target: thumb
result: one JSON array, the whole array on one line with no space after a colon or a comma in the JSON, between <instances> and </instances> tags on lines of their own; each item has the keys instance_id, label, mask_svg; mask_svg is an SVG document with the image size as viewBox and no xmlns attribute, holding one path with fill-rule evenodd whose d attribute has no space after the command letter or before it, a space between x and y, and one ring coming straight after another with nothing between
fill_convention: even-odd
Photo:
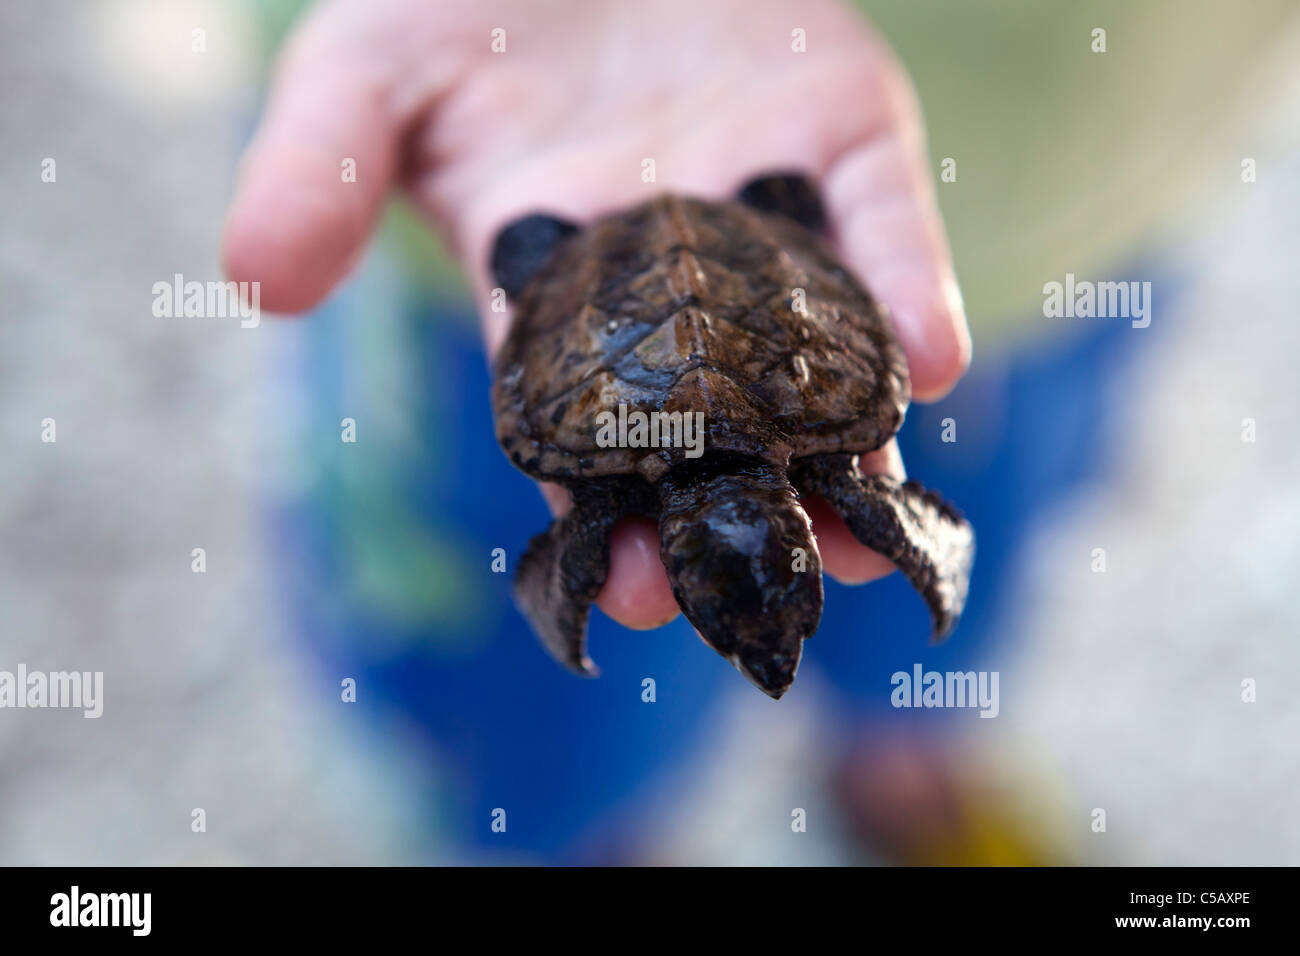
<instances>
[{"instance_id":1,"label":"thumb","mask_svg":"<svg viewBox=\"0 0 1300 956\"><path fill-rule=\"evenodd\" d=\"M403 119L394 112L394 71L384 57L371 57L349 23L353 7L333 4L311 18L293 37L279 65L260 130L245 157L223 233L223 259L227 276L236 281L259 281L262 305L271 311L298 312L314 306L346 275L361 253L379 215L394 176Z\"/></svg>"}]
</instances>

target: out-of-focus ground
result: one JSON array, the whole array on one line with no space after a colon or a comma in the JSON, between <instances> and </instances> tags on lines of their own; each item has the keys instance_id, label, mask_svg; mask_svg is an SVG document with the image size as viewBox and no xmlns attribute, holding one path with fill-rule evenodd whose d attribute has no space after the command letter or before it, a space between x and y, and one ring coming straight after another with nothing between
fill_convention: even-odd
<instances>
[{"instance_id":1,"label":"out-of-focus ground","mask_svg":"<svg viewBox=\"0 0 1300 956\"><path fill-rule=\"evenodd\" d=\"M421 802L436 774L396 713L380 728L359 725L338 703L337 685L297 643L278 599L261 504L292 476L276 441L297 400L279 357L294 328L152 317L150 286L173 275L217 278L217 233L256 95L253 26L233 4L51 1L0 8L0 130L0 448L0 668L104 670L106 707L99 721L66 711L0 711L0 863L400 863L423 859L437 811ZM1300 565L1300 444L1296 440L1299 338L1289 309L1300 291L1300 71L1300 37L1290 28L1267 56L1247 57L1251 80L1235 87L1236 116L1211 151L1232 161L1196 171L1163 232L1138 218L1123 231L1179 279L1177 301L1155 305L1151 346L1116 370L1112 478L1068 500L1035 535L1019 582L999 719L975 721L962 741L986 772L1018 782L1022 803L1042 802L1080 859L1128 863L1295 863L1300 857L1299 699L1287 677L1300 671L1289 569ZM703 755L675 775L639 841L653 859L678 862L859 862L842 824L819 828L800 844L758 837L748 821L803 801L807 780L830 773L822 756L799 745L811 727L833 725L812 692L776 713L738 688L727 721L705 731ZM1042 217L1051 254L1018 270L1014 243L999 258L1025 289L1000 300L988 289L973 296L978 361L998 361L999 340L980 331L1023 321L1047 348L1077 320L1020 319L1008 302L1035 303L1042 281L1106 266L1095 246L1077 259L1051 225L1089 223L1072 197L1069 215ZM960 265L996 255L998 223L946 202ZM1058 122L1054 141L1086 140L1097 164L1134 141L1041 112L1035 123ZM1256 158L1259 182L1241 183L1238 162ZM1107 810L1107 833L1088 831L1092 808ZM42 158L57 159L57 184L40 182ZM190 572L192 548L207 549L207 574ZM1258 681L1258 702L1241 703L1241 679ZM193 26L206 29L207 53L190 52ZM191 833L191 809L206 809L207 833ZM45 417L57 420L58 443L39 441ZM1242 419L1256 419L1258 441L1242 443ZM1096 547L1106 548L1107 572L1090 570ZM936 160L950 147L936 135Z\"/></svg>"},{"instance_id":2,"label":"out-of-focus ground","mask_svg":"<svg viewBox=\"0 0 1300 956\"><path fill-rule=\"evenodd\" d=\"M1165 254L1186 282L1174 306L1152 321L1166 325L1159 343L1113 382L1120 414L1108 424L1116 452L1114 479L1086 491L1036 534L1020 586L1025 608L1018 629L1020 664L1007 681L1024 690L997 723L1002 731L1014 730L1026 748L1083 801L1108 811L1108 831L1088 847L1097 858L1145 864L1296 864L1300 859L1300 762L1295 759L1300 710L1294 675L1300 674L1295 573L1300 567L1300 379L1294 367L1300 353L1295 307L1300 292L1300 122L1300 31L1292 28L1262 67L1260 90L1268 90L1242 134L1242 155L1259 161L1258 182L1241 183L1238 168L1224 167L1214 203L1198 204L1190 219L1195 228L1170 243ZM1094 548L1106 549L1107 572L1091 571ZM1257 702L1242 702L1245 679L1257 684ZM1290 67L1290 82L1262 84L1283 74Z\"/></svg>"},{"instance_id":3,"label":"out-of-focus ground","mask_svg":"<svg viewBox=\"0 0 1300 956\"><path fill-rule=\"evenodd\" d=\"M253 37L226 4L69 3L6 4L0 14L0 67L11 94L0 100L0 207L0 446L0 668L103 670L105 714L95 721L76 711L0 710L0 861L7 864L233 862L284 863L401 861L417 820L404 820L383 780L384 746L337 717L337 695L315 692L307 662L290 644L276 604L259 509L278 457L261 425L288 413L275 381L276 328L242 329L232 321L154 318L151 285L178 272L201 280L218 277L218 233L240 143ZM191 28L207 29L207 54L190 53ZM191 550L206 548L207 573L191 573ZM192 809L206 810L208 833L191 833ZM42 158L56 159L56 183L40 182ZM56 419L57 442L40 442L40 422Z\"/></svg>"}]
</instances>

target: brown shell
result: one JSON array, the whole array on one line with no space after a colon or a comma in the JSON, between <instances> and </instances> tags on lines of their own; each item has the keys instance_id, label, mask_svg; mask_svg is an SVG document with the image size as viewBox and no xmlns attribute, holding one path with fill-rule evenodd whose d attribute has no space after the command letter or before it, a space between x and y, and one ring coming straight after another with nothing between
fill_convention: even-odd
<instances>
[{"instance_id":1,"label":"brown shell","mask_svg":"<svg viewBox=\"0 0 1300 956\"><path fill-rule=\"evenodd\" d=\"M512 328L498 358L493 398L499 443L516 464L535 478L557 480L637 472L653 482L686 456L683 448L617 448L597 445L597 416L603 411L704 412L704 455L721 451L751 455L784 466L793 458L834 451L865 452L881 447L898 430L910 395L906 359L884 312L817 237L795 222L733 202L707 202L668 195L599 220L566 240L520 296ZM803 290L804 314L795 312L796 290Z\"/></svg>"}]
</instances>

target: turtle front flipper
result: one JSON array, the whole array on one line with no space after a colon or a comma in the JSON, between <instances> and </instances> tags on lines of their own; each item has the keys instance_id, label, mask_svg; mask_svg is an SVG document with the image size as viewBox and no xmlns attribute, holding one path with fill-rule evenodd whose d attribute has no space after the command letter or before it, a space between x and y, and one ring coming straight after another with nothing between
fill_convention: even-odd
<instances>
[{"instance_id":1,"label":"turtle front flipper","mask_svg":"<svg viewBox=\"0 0 1300 956\"><path fill-rule=\"evenodd\" d=\"M802 641L816 631L821 616L823 599L820 556L809 520L783 470L748 460L700 467L678 466L659 481L661 557L678 604L704 640L768 695L780 699L793 681L801 655Z\"/></svg>"},{"instance_id":2,"label":"turtle front flipper","mask_svg":"<svg viewBox=\"0 0 1300 956\"><path fill-rule=\"evenodd\" d=\"M955 507L913 481L901 482L882 475L863 476L858 466L858 455L825 453L795 462L792 479L802 493L822 496L840 515L856 538L864 545L890 559L925 600L932 614L934 640L941 640L954 630L965 604L974 551L974 530Z\"/></svg>"},{"instance_id":3,"label":"turtle front flipper","mask_svg":"<svg viewBox=\"0 0 1300 956\"><path fill-rule=\"evenodd\" d=\"M595 677L600 673L586 652L586 634L590 608L608 577L610 536L616 523L628 514L653 512L653 503L647 503L648 487L641 478L619 477L586 481L571 488L572 508L565 516L554 520L548 530L534 537L519 564L514 585L515 600L545 648L559 661L582 676Z\"/></svg>"}]
</instances>

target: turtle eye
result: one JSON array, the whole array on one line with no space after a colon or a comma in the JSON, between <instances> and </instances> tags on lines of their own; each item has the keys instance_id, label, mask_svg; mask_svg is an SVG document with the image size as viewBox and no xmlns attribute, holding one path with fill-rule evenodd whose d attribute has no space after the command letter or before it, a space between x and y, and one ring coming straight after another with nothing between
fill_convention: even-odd
<instances>
[{"instance_id":1,"label":"turtle eye","mask_svg":"<svg viewBox=\"0 0 1300 956\"><path fill-rule=\"evenodd\" d=\"M537 213L515 220L502 229L495 239L491 256L490 267L494 280L510 298L518 297L531 279L540 271L563 241L579 231L579 227L570 221L546 214Z\"/></svg>"}]
</instances>

